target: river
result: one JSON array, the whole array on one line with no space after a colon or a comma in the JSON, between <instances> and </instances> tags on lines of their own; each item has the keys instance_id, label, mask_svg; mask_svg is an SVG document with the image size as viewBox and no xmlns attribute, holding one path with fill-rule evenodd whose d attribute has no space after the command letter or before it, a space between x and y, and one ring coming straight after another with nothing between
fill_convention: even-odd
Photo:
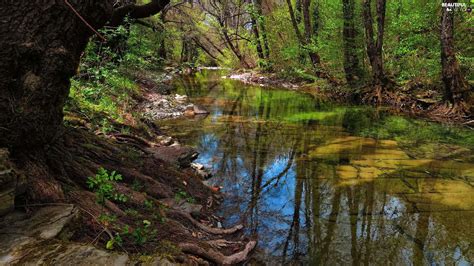
<instances>
[{"instance_id":1,"label":"river","mask_svg":"<svg viewBox=\"0 0 474 266\"><path fill-rule=\"evenodd\" d=\"M439 125L392 115L385 111L366 107L333 105L299 92L279 89L245 85L239 82L221 78L219 71L203 71L195 75L178 78L175 83L177 93L189 95L191 101L207 108L211 113L205 116L160 122L162 129L183 143L195 147L200 153L198 162L212 169L213 177L209 182L222 188L225 198L218 213L225 218L225 227L244 222L248 235L258 239L258 249L251 263L330 265L386 264L405 265L471 265L474 261L474 131Z\"/></svg>"}]
</instances>

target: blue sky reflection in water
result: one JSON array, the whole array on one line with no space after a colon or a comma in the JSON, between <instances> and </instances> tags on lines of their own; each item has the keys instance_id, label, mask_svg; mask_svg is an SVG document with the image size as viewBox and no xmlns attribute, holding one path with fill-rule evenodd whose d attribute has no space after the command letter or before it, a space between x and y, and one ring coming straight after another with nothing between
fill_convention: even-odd
<instances>
[{"instance_id":1,"label":"blue sky reflection in water","mask_svg":"<svg viewBox=\"0 0 474 266\"><path fill-rule=\"evenodd\" d=\"M209 116L161 122L164 130L178 137L181 142L196 147L200 153L199 162L213 169L214 176L211 182L222 187L226 197L219 211L229 225L244 222L247 226L247 233L259 237L257 259L268 262L322 264L383 264L389 262L396 264L452 264L467 265L474 261L474 171L473 134L462 129L450 128L444 133L437 125L394 116L369 108L329 105L311 96L291 91L248 86L235 81L220 79L220 73L202 72L193 77L185 77L176 81L177 93L190 95L193 102L201 104L212 112Z\"/></svg>"}]
</instances>

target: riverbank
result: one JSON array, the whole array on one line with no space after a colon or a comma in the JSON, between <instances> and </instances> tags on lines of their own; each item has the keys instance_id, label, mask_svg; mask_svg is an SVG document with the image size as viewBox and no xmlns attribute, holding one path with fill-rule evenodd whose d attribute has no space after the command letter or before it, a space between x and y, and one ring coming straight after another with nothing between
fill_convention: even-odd
<instances>
[{"instance_id":1,"label":"riverbank","mask_svg":"<svg viewBox=\"0 0 474 266\"><path fill-rule=\"evenodd\" d=\"M118 84L108 87L101 85L99 100L95 102L86 97L91 83L73 82L72 96L66 112L64 133L44 156L46 161L31 162L31 158L40 157L35 154L19 154L14 151L1 150L1 164L0 183L2 190L0 197L2 214L9 213L3 219L0 241L0 263L13 264L62 263L66 264L75 258L82 263L127 264L141 263L147 265L156 265L180 263L191 264L230 264L244 262L257 243L241 235L242 224L227 229L222 227L222 219L213 213L223 198L216 188L207 186L204 181L208 174L200 165L191 163L199 156L193 148L182 145L171 136L166 136L154 122L158 119L165 119L187 116L205 115L206 111L190 102L185 95L173 94L169 75L150 75L146 73L123 73Z\"/></svg>"},{"instance_id":2,"label":"riverbank","mask_svg":"<svg viewBox=\"0 0 474 266\"><path fill-rule=\"evenodd\" d=\"M426 84L417 80L413 80L403 85L398 86L391 84L392 88L375 93L372 88L351 88L346 85L336 86L330 84L324 80L310 81L299 79L287 79L280 77L275 73L263 73L256 71L244 71L230 74L224 77L234 80L238 80L246 84L267 87L271 86L300 91L311 94L319 98L334 102L346 104L369 104L375 106L382 106L387 108L394 113L400 113L415 118L421 118L435 122L465 126L472 128L474 124L473 110L461 110L457 107L450 106L442 101L441 88L437 88L435 84Z\"/></svg>"}]
</instances>

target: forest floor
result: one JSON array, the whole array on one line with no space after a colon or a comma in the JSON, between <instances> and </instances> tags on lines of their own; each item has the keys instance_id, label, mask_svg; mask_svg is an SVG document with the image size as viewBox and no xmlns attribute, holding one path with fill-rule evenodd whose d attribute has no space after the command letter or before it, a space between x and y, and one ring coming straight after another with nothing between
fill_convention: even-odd
<instances>
[{"instance_id":1,"label":"forest floor","mask_svg":"<svg viewBox=\"0 0 474 266\"><path fill-rule=\"evenodd\" d=\"M66 133L58 148L50 152L48 161L56 161L61 157L64 165L49 166L51 172L58 172L58 168L62 169L54 179L36 176L38 166L31 166L28 159L16 157L12 159L30 182L25 195L19 197L16 201L17 211L5 218L15 228L2 235L2 242L11 244L0 247L0 262L26 264L42 261L48 263L64 257L61 251L66 249L69 257L79 257L93 249L94 256L88 259L103 259L109 263L120 259L128 262L151 264L162 259L175 263L195 264L234 264L244 261L256 245L255 241L246 238L241 234L242 224L226 229L222 228L221 219L213 214L223 198L216 187L208 187L204 181L210 175L201 165L192 163L198 155L194 149L182 145L171 137L164 135L154 121L162 119L206 114L205 110L190 103L185 95L172 95L166 81L160 82L141 74L131 77L140 88L131 101L126 103L123 123L110 118L116 128L128 128L121 132L100 130L96 123L80 112L69 110L65 119ZM34 221L52 215L69 218L56 220L61 224L50 223L56 233L51 236L49 227L32 232L30 221ZM57 238L88 245L90 250L57 242ZM26 232L22 241L16 241L16 232Z\"/></svg>"},{"instance_id":2,"label":"forest floor","mask_svg":"<svg viewBox=\"0 0 474 266\"><path fill-rule=\"evenodd\" d=\"M436 122L460 125L470 127L474 127L474 123L473 110L468 110L468 114L453 107L442 101L442 95L439 88L432 84L426 84L418 80L413 80L401 85L391 84L389 88L376 93L372 87L362 87L354 89L345 84L337 85L332 84L322 79L311 81L299 78L283 78L275 73L266 73L255 71L241 71L228 75L226 78L238 80L247 84L259 86L268 86L277 87L300 91L311 94L313 96L333 102L347 104L367 104L387 107L390 112L407 115L411 117L424 119Z\"/></svg>"}]
</instances>

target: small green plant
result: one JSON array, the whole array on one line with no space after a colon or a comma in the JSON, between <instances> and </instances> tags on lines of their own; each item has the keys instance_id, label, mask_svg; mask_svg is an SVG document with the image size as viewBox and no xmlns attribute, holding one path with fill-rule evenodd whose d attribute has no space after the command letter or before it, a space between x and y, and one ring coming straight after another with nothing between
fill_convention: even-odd
<instances>
[{"instance_id":1,"label":"small green plant","mask_svg":"<svg viewBox=\"0 0 474 266\"><path fill-rule=\"evenodd\" d=\"M89 177L87 183L90 189L94 190L96 194L98 203L104 205L106 200L113 200L119 202L127 202L127 197L123 194L117 193L114 187L115 182L122 180L122 176L114 171L110 173L105 169L101 167L98 172L94 177Z\"/></svg>"},{"instance_id":2,"label":"small green plant","mask_svg":"<svg viewBox=\"0 0 474 266\"><path fill-rule=\"evenodd\" d=\"M109 225L111 223L115 222L117 219L118 218L114 215L102 214L100 214L98 218L99 221L105 225Z\"/></svg>"},{"instance_id":3,"label":"small green plant","mask_svg":"<svg viewBox=\"0 0 474 266\"><path fill-rule=\"evenodd\" d=\"M153 201L149 200L145 200L144 203L145 207L148 209L153 209L154 205Z\"/></svg>"},{"instance_id":4,"label":"small green plant","mask_svg":"<svg viewBox=\"0 0 474 266\"><path fill-rule=\"evenodd\" d=\"M115 243L116 244L120 246L122 246L123 242L123 240L120 234L118 232L115 236L106 243L106 249L111 250L115 249L114 248Z\"/></svg>"},{"instance_id":5,"label":"small green plant","mask_svg":"<svg viewBox=\"0 0 474 266\"><path fill-rule=\"evenodd\" d=\"M132 235L134 239L134 243L137 245L141 246L145 244L148 240L155 237L157 233L157 230L151 228L152 223L148 220L144 220L142 221L143 225L138 227L133 231Z\"/></svg>"},{"instance_id":6,"label":"small green plant","mask_svg":"<svg viewBox=\"0 0 474 266\"><path fill-rule=\"evenodd\" d=\"M129 208L125 210L125 213L127 216L134 217L138 216L139 212L138 211L134 209Z\"/></svg>"},{"instance_id":7,"label":"small green plant","mask_svg":"<svg viewBox=\"0 0 474 266\"><path fill-rule=\"evenodd\" d=\"M195 199L189 195L184 191L180 191L175 194L175 200L178 202L182 200L183 199L187 201L189 203L195 203Z\"/></svg>"},{"instance_id":8,"label":"small green plant","mask_svg":"<svg viewBox=\"0 0 474 266\"><path fill-rule=\"evenodd\" d=\"M131 188L135 191L140 191L142 190L144 186L143 185L139 180L135 179L132 184Z\"/></svg>"}]
</instances>

